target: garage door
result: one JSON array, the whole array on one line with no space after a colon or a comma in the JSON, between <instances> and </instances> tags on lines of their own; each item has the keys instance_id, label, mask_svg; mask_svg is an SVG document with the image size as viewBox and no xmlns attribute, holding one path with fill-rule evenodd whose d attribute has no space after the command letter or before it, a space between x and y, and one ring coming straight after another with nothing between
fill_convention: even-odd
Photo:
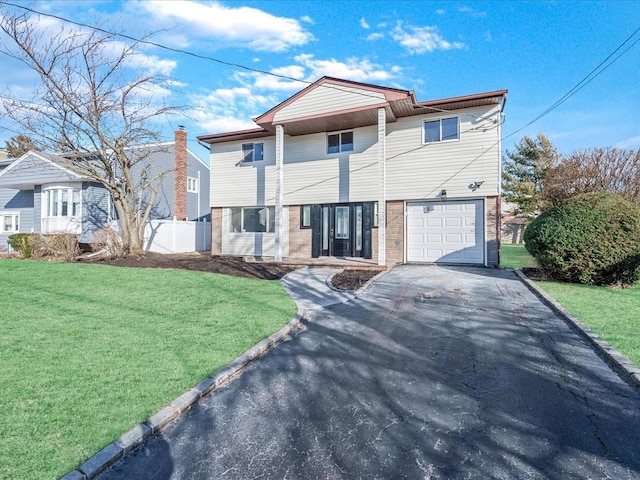
<instances>
[{"instance_id":1,"label":"garage door","mask_svg":"<svg viewBox=\"0 0 640 480\"><path fill-rule=\"evenodd\" d=\"M483 204L482 200L467 200L465 201L455 201L413 202L407 204L407 261L412 262L445 263L461 263L484 264L484 225Z\"/></svg>"}]
</instances>

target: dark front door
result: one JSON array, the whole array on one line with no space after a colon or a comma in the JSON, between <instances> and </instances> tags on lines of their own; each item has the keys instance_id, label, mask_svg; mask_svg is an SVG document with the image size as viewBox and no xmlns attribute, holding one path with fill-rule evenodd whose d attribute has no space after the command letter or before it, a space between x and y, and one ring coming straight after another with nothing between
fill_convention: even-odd
<instances>
[{"instance_id":1,"label":"dark front door","mask_svg":"<svg viewBox=\"0 0 640 480\"><path fill-rule=\"evenodd\" d=\"M333 222L332 229L332 248L331 248L333 256L351 256L351 206L347 205L336 205L332 207L333 213L332 218Z\"/></svg>"},{"instance_id":2,"label":"dark front door","mask_svg":"<svg viewBox=\"0 0 640 480\"><path fill-rule=\"evenodd\" d=\"M371 258L371 222L369 218L372 214L371 203L353 203L351 204L335 204L316 206L312 206L312 256L362 257Z\"/></svg>"}]
</instances>

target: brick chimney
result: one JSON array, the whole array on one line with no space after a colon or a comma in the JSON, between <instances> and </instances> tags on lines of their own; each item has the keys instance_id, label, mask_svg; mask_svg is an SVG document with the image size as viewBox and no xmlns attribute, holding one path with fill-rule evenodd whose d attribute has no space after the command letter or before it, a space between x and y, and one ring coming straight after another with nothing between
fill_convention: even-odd
<instances>
[{"instance_id":1,"label":"brick chimney","mask_svg":"<svg viewBox=\"0 0 640 480\"><path fill-rule=\"evenodd\" d=\"M174 150L175 160L175 195L174 216L179 220L187 220L187 133L183 126L179 126L178 130L175 131L175 146Z\"/></svg>"}]
</instances>

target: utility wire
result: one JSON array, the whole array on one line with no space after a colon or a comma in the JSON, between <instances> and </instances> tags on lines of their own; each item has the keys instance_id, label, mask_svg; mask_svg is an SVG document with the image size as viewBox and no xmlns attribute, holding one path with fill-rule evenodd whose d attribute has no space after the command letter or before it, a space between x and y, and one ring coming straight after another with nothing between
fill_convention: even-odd
<instances>
[{"instance_id":1,"label":"utility wire","mask_svg":"<svg viewBox=\"0 0 640 480\"><path fill-rule=\"evenodd\" d=\"M39 15L56 19L62 22L98 31L110 36L118 36L140 44L145 44L176 53L193 57L198 59L210 61L223 65L236 68L254 73L258 73L282 79L305 84L311 85L315 82L308 80L300 79L293 77L247 66L239 63L222 60L211 56L199 54L194 52L172 47L153 41L135 37L124 33L120 33L108 30L104 28L73 20L57 15L36 10L32 8L10 2L6 2L0 1L0 3L17 8ZM380 99L380 97L366 92L358 91L354 91L355 94L372 98ZM324 84L320 87L342 90L340 86ZM436 107L424 107L440 112L450 112L450 110L441 109ZM483 118L469 113L464 115L479 119Z\"/></svg>"}]
</instances>

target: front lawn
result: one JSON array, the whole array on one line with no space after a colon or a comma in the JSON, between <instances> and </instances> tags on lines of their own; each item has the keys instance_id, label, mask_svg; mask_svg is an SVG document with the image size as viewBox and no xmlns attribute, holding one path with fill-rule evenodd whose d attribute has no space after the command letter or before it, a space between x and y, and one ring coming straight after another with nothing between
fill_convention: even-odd
<instances>
[{"instance_id":1,"label":"front lawn","mask_svg":"<svg viewBox=\"0 0 640 480\"><path fill-rule=\"evenodd\" d=\"M554 282L539 281L535 283L555 299L601 337L636 364L640 366L640 284L628 289L620 289Z\"/></svg>"},{"instance_id":2,"label":"front lawn","mask_svg":"<svg viewBox=\"0 0 640 480\"><path fill-rule=\"evenodd\" d=\"M510 244L504 243L501 244L500 263L501 268L521 269L528 267L534 268L538 266L535 258L530 255L523 244Z\"/></svg>"},{"instance_id":3,"label":"front lawn","mask_svg":"<svg viewBox=\"0 0 640 480\"><path fill-rule=\"evenodd\" d=\"M0 382L0 478L40 479L57 478L73 468L254 344L274 332L295 316L296 308L278 281L259 281L202 272L131 268L14 260L0 260Z\"/></svg>"}]
</instances>

